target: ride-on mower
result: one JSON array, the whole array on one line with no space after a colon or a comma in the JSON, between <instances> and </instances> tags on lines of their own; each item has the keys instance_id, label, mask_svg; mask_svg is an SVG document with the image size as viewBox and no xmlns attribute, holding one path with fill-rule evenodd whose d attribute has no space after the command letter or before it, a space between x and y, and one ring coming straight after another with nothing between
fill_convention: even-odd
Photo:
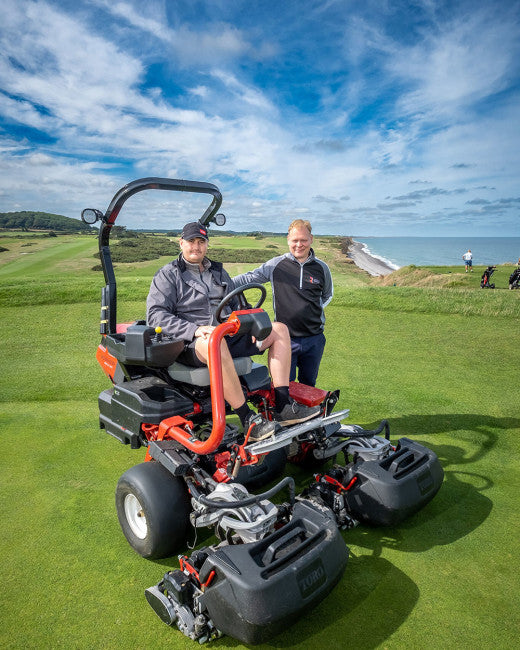
<instances>
[{"instance_id":1,"label":"ride-on mower","mask_svg":"<svg viewBox=\"0 0 520 650\"><path fill-rule=\"evenodd\" d=\"M121 528L131 547L145 558L162 558L187 549L188 538L194 549L197 529L212 529L215 542L179 557L179 568L166 572L158 583L144 591L148 602L162 620L200 643L227 634L248 645L262 642L281 631L324 598L344 574L349 552L339 531L359 524L392 526L428 504L441 486L444 474L435 453L409 439L401 438L395 446L390 443L389 425L384 419L375 431L343 423L350 411L334 411L340 391L328 391L291 382L290 393L297 402L321 408L318 416L306 422L279 429L269 438L250 444L251 429L244 433L225 418L230 412L223 397L220 345L224 336L248 333L262 341L272 330L268 314L260 308L267 292L262 285L250 285L228 293L215 312L220 323L223 309L229 303L235 311L210 334L208 367L192 368L176 362L185 344L141 320L117 325L116 281L110 251L110 233L125 201L142 190L165 190L209 194L213 198L199 221L205 226L225 224L225 216L218 213L222 200L218 187L208 183L147 177L128 184L116 193L105 214L92 208L82 211L82 219L90 225L100 220L99 251L106 284L102 289L101 336L96 358L113 385L99 395L100 427L131 449L146 448L146 460L123 473L116 488L116 507ZM274 397L267 368L244 357L234 361L247 400L267 419L273 419ZM288 475L260 494L252 493L282 476L287 461L321 468L332 459L332 466L315 475L308 488L296 496L294 480ZM257 304L251 308L243 293L251 288L262 292ZM338 453L346 463L336 464Z\"/></svg>"}]
</instances>

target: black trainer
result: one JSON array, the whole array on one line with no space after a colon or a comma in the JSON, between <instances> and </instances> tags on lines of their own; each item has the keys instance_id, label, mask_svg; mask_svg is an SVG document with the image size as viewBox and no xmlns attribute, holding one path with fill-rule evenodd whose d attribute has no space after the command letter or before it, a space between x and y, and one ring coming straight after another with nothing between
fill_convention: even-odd
<instances>
[{"instance_id":1,"label":"black trainer","mask_svg":"<svg viewBox=\"0 0 520 650\"><path fill-rule=\"evenodd\" d=\"M269 437L274 434L277 427L277 423L273 421L269 421L265 419L259 414L252 412L246 418L244 426L244 433L245 435L253 423L256 425L252 428L248 442L253 443L260 441Z\"/></svg>"},{"instance_id":2,"label":"black trainer","mask_svg":"<svg viewBox=\"0 0 520 650\"><path fill-rule=\"evenodd\" d=\"M278 424L285 426L304 422L315 417L320 414L321 408L318 406L310 407L300 404L293 400L291 400L289 404L286 404L282 410L278 412L275 412L274 417Z\"/></svg>"}]
</instances>

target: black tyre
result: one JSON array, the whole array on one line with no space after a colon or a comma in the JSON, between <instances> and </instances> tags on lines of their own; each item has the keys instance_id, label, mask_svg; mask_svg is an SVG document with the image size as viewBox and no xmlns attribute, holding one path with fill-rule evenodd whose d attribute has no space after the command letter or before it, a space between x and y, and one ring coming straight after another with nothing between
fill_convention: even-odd
<instances>
[{"instance_id":1,"label":"black tyre","mask_svg":"<svg viewBox=\"0 0 520 650\"><path fill-rule=\"evenodd\" d=\"M131 468L120 477L116 490L116 506L119 522L126 538L133 549L142 556L148 558L161 558L170 556L183 547L186 540L189 526L190 500L186 486L182 479L172 476L161 464L154 462L145 462Z\"/></svg>"},{"instance_id":2,"label":"black tyre","mask_svg":"<svg viewBox=\"0 0 520 650\"><path fill-rule=\"evenodd\" d=\"M261 464L245 466L240 469L236 480L252 491L253 490L263 486L279 477L282 474L285 467L287 458L285 449L283 448L271 452L265 456Z\"/></svg>"}]
</instances>

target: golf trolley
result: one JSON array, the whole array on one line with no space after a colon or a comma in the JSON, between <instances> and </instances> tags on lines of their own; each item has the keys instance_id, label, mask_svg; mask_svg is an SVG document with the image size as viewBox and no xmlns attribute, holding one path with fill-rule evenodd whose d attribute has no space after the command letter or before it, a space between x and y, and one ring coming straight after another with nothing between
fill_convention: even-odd
<instances>
[{"instance_id":1,"label":"golf trolley","mask_svg":"<svg viewBox=\"0 0 520 650\"><path fill-rule=\"evenodd\" d=\"M496 266L490 264L485 270L481 278L480 284L481 288L495 289L495 283L490 283L490 279L492 275L496 269Z\"/></svg>"},{"instance_id":2,"label":"golf trolley","mask_svg":"<svg viewBox=\"0 0 520 650\"><path fill-rule=\"evenodd\" d=\"M81 219L90 224L100 221L99 251L106 284L102 289L101 340L96 357L113 386L99 394L100 427L131 449L146 448L146 460L123 473L116 488L116 508L121 528L131 547L145 558L162 558L187 549L188 541L194 549L197 530L214 531L214 542L179 557L179 568L166 572L158 583L144 591L148 602L161 619L201 643L226 633L246 644L260 643L281 631L324 598L340 580L347 565L348 550L339 531L359 524L393 526L430 502L442 484L443 471L434 452L404 437L395 446L390 442L389 425L384 420L375 431L341 423L348 417L349 410L334 411L340 391L327 391L291 382L290 395L302 404L321 407L318 416L306 422L278 429L272 437L250 444L251 428L243 433L226 417L231 413L223 398L220 346L223 337L247 333L262 341L272 329L268 314L261 309L266 293L263 285L246 286L227 295L216 310L219 321L227 303L235 310L209 336L209 367L191 368L176 361L185 344L140 320L118 326L115 276L109 246L110 232L126 199L143 190L164 190L210 194L213 199L199 221L206 226L225 224L225 217L217 212L223 199L217 187L208 183L147 177L128 184L116 193L105 214L93 209L83 210ZM233 360L247 400L267 419L273 419L274 396L267 368L246 357ZM261 494L251 493L281 477L287 461L320 468L332 459L332 466L315 475L307 489L296 496L294 480L288 475ZM257 304L251 308L243 294L251 287L262 292ZM346 463L336 464L338 453Z\"/></svg>"},{"instance_id":3,"label":"golf trolley","mask_svg":"<svg viewBox=\"0 0 520 650\"><path fill-rule=\"evenodd\" d=\"M516 289L520 289L520 265L518 268L513 271L510 275L509 280L509 289L511 290Z\"/></svg>"}]
</instances>

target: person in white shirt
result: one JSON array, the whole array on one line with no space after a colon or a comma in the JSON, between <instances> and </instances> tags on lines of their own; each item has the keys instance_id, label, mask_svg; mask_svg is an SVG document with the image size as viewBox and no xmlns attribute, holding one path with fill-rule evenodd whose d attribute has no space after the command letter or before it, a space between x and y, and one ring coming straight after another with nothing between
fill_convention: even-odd
<instances>
[{"instance_id":1,"label":"person in white shirt","mask_svg":"<svg viewBox=\"0 0 520 650\"><path fill-rule=\"evenodd\" d=\"M472 272L473 271L472 266L472 253L470 249L468 249L468 250L462 257L465 263L465 271L467 274L468 270Z\"/></svg>"}]
</instances>

